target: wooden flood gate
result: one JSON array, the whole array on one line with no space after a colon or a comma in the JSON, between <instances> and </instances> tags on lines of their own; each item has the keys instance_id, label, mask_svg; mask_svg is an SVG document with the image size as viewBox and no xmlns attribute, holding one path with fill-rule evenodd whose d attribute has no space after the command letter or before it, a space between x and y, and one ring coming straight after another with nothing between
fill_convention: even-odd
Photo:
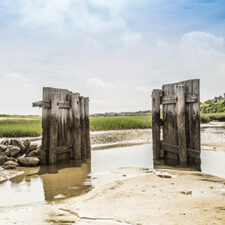
<instances>
[{"instance_id":1,"label":"wooden flood gate","mask_svg":"<svg viewBox=\"0 0 225 225\"><path fill-rule=\"evenodd\" d=\"M196 79L171 84L163 85L162 89L154 89L152 93L152 119L153 151L153 156L155 160L161 159L170 160L175 160L183 164L190 163L200 163L200 80ZM162 109L160 109L160 105L162 105ZM160 131L162 126L162 134Z\"/></svg>"},{"instance_id":2,"label":"wooden flood gate","mask_svg":"<svg viewBox=\"0 0 225 225\"><path fill-rule=\"evenodd\" d=\"M42 146L40 152L40 160L41 164L54 164L58 162L73 159L79 163L84 162L90 157L90 142L89 119L89 98L81 96L79 93L72 93L70 90L45 87L43 89L43 100L38 102L33 102L33 107L42 107L42 127L43 131L42 136Z\"/></svg>"}]
</instances>

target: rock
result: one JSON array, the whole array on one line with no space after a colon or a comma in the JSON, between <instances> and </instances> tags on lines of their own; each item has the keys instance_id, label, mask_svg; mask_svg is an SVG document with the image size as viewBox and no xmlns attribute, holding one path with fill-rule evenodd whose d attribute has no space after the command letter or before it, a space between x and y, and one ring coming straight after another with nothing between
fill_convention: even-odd
<instances>
[{"instance_id":1,"label":"rock","mask_svg":"<svg viewBox=\"0 0 225 225\"><path fill-rule=\"evenodd\" d=\"M35 150L31 151L28 155L28 157L37 157L38 159L39 155L39 151L40 152L38 148L37 150Z\"/></svg>"},{"instance_id":2,"label":"rock","mask_svg":"<svg viewBox=\"0 0 225 225\"><path fill-rule=\"evenodd\" d=\"M24 157L19 157L18 159L18 163L22 166L37 166L39 164L40 160L38 158L34 157L26 157L22 156Z\"/></svg>"},{"instance_id":3,"label":"rock","mask_svg":"<svg viewBox=\"0 0 225 225\"><path fill-rule=\"evenodd\" d=\"M10 145L13 145L18 147L23 151L25 151L26 148L24 144L20 141L16 139L11 139L10 141Z\"/></svg>"},{"instance_id":4,"label":"rock","mask_svg":"<svg viewBox=\"0 0 225 225\"><path fill-rule=\"evenodd\" d=\"M13 165L17 167L18 165L18 163L14 161L6 161L4 164L4 166Z\"/></svg>"},{"instance_id":5,"label":"rock","mask_svg":"<svg viewBox=\"0 0 225 225\"><path fill-rule=\"evenodd\" d=\"M30 151L37 150L38 146L37 144L31 144L29 148Z\"/></svg>"},{"instance_id":6,"label":"rock","mask_svg":"<svg viewBox=\"0 0 225 225\"><path fill-rule=\"evenodd\" d=\"M8 165L3 168L6 170L16 169L18 167L14 165Z\"/></svg>"},{"instance_id":7,"label":"rock","mask_svg":"<svg viewBox=\"0 0 225 225\"><path fill-rule=\"evenodd\" d=\"M6 157L6 161L16 161L16 159L12 157L7 157L6 155L5 159Z\"/></svg>"},{"instance_id":8,"label":"rock","mask_svg":"<svg viewBox=\"0 0 225 225\"><path fill-rule=\"evenodd\" d=\"M5 152L6 156L10 157L8 156L10 156L10 152L9 147L8 147Z\"/></svg>"},{"instance_id":9,"label":"rock","mask_svg":"<svg viewBox=\"0 0 225 225\"><path fill-rule=\"evenodd\" d=\"M6 160L5 156L1 155L3 156L0 156L0 165L3 165L4 164Z\"/></svg>"},{"instance_id":10,"label":"rock","mask_svg":"<svg viewBox=\"0 0 225 225\"><path fill-rule=\"evenodd\" d=\"M6 152L0 152L0 156L2 156L7 157L7 156Z\"/></svg>"},{"instance_id":11,"label":"rock","mask_svg":"<svg viewBox=\"0 0 225 225\"><path fill-rule=\"evenodd\" d=\"M9 145L9 140L8 139L4 139L1 143L3 145L7 145L5 146Z\"/></svg>"},{"instance_id":12,"label":"rock","mask_svg":"<svg viewBox=\"0 0 225 225\"><path fill-rule=\"evenodd\" d=\"M24 145L26 149L29 149L31 144L29 140L28 139L24 141L23 144Z\"/></svg>"},{"instance_id":13,"label":"rock","mask_svg":"<svg viewBox=\"0 0 225 225\"><path fill-rule=\"evenodd\" d=\"M0 152L2 152L6 151L6 150L8 146L0 144Z\"/></svg>"},{"instance_id":14,"label":"rock","mask_svg":"<svg viewBox=\"0 0 225 225\"><path fill-rule=\"evenodd\" d=\"M18 155L21 151L21 149L17 146L9 146L9 153L11 154L8 154L12 157L14 157Z\"/></svg>"},{"instance_id":15,"label":"rock","mask_svg":"<svg viewBox=\"0 0 225 225\"><path fill-rule=\"evenodd\" d=\"M192 191L182 191L181 194L188 195L192 195Z\"/></svg>"},{"instance_id":16,"label":"rock","mask_svg":"<svg viewBox=\"0 0 225 225\"><path fill-rule=\"evenodd\" d=\"M168 174L159 174L158 176L162 178L172 178L172 176Z\"/></svg>"}]
</instances>

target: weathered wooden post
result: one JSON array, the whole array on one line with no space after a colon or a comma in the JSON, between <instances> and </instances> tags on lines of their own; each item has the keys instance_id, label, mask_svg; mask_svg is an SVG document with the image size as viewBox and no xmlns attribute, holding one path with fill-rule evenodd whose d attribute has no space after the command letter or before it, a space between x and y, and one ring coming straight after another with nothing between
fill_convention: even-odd
<instances>
[{"instance_id":1,"label":"weathered wooden post","mask_svg":"<svg viewBox=\"0 0 225 225\"><path fill-rule=\"evenodd\" d=\"M154 89L152 93L152 130L153 148L153 158L155 159L159 159L160 157L160 90L158 89Z\"/></svg>"},{"instance_id":2,"label":"weathered wooden post","mask_svg":"<svg viewBox=\"0 0 225 225\"><path fill-rule=\"evenodd\" d=\"M178 85L176 89L176 99L177 115L177 119L178 137L179 157L180 162L182 163L186 163L187 161L187 153L186 134L186 128L185 109L185 86L183 85Z\"/></svg>"},{"instance_id":3,"label":"weathered wooden post","mask_svg":"<svg viewBox=\"0 0 225 225\"><path fill-rule=\"evenodd\" d=\"M87 159L90 159L91 155L91 151L90 138L90 129L89 114L89 99L90 98L86 97L84 99L84 103L85 119L85 135L86 145L86 149Z\"/></svg>"},{"instance_id":4,"label":"weathered wooden post","mask_svg":"<svg viewBox=\"0 0 225 225\"><path fill-rule=\"evenodd\" d=\"M85 115L84 102L84 98L82 95L80 98L80 117L81 133L81 156L82 162L86 162L87 155L86 153L86 149L85 132Z\"/></svg>"},{"instance_id":5,"label":"weathered wooden post","mask_svg":"<svg viewBox=\"0 0 225 225\"><path fill-rule=\"evenodd\" d=\"M81 163L81 135L80 118L80 107L79 98L80 94L79 93L75 93L77 94L72 95L71 106L72 106L73 120L74 132L73 144L72 144L74 159L79 163Z\"/></svg>"},{"instance_id":6,"label":"weathered wooden post","mask_svg":"<svg viewBox=\"0 0 225 225\"><path fill-rule=\"evenodd\" d=\"M42 107L42 144L40 154L40 163L42 164L46 164L48 163L49 147L48 143L50 130L50 125L49 127L50 121L50 107L51 107L49 99L50 98L49 95L50 94L48 88L43 88L43 102L46 102L45 107L43 104ZM41 107L41 105L36 105L39 107ZM33 105L35 108L35 103Z\"/></svg>"},{"instance_id":7,"label":"weathered wooden post","mask_svg":"<svg viewBox=\"0 0 225 225\"><path fill-rule=\"evenodd\" d=\"M53 95L51 100L50 123L50 133L49 150L49 164L54 164L56 163L57 145L58 134L57 113L58 108L57 103L57 94Z\"/></svg>"},{"instance_id":8,"label":"weathered wooden post","mask_svg":"<svg viewBox=\"0 0 225 225\"><path fill-rule=\"evenodd\" d=\"M200 166L200 150L201 152L200 143L200 81L197 79L193 80L189 80L176 83L168 84L163 85L161 93L158 89L153 90L152 98L152 106L153 148L154 160L159 158L167 160L172 160L185 165L188 163L194 163ZM161 123L160 117L160 104L162 104L163 123ZM163 127L162 132L162 141L160 141L160 125L162 124Z\"/></svg>"},{"instance_id":9,"label":"weathered wooden post","mask_svg":"<svg viewBox=\"0 0 225 225\"><path fill-rule=\"evenodd\" d=\"M75 159L79 164L86 161L88 154L90 155L89 148L90 150L90 140L86 140L90 138L89 129L89 119L88 98L80 97L80 93L73 93L66 89L47 88L43 88L43 101L35 102L33 103L33 107L42 107L43 109L42 126L43 130L42 139L42 147L40 152L40 156L41 164L54 164L60 161L63 161L71 159Z\"/></svg>"}]
</instances>

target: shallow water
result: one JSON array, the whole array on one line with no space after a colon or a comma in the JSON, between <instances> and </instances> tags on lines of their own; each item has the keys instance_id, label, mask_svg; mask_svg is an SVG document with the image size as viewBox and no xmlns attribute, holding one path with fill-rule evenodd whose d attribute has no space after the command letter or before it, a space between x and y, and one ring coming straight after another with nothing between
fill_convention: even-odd
<instances>
[{"instance_id":1,"label":"shallow water","mask_svg":"<svg viewBox=\"0 0 225 225\"><path fill-rule=\"evenodd\" d=\"M80 195L89 191L92 187L92 180L90 173L102 172L108 170L121 167L141 167L154 168L152 150L152 144L146 144L144 145L140 145L124 147L119 147L96 151L92 151L91 156L92 157L91 162L86 163L79 167L72 161L59 165L44 166L33 168L23 168L26 173L10 179L10 180L0 184L0 207L22 205L37 203L50 203L61 199ZM201 152L201 170L202 172L225 178L225 151L209 151L205 150ZM220 127L208 127L210 126L202 128L202 142L225 142L225 129ZM161 168L166 165L160 164ZM183 170L188 168L179 168Z\"/></svg>"},{"instance_id":2,"label":"shallow water","mask_svg":"<svg viewBox=\"0 0 225 225\"><path fill-rule=\"evenodd\" d=\"M96 151L92 151L92 158L91 162L82 165L82 167L76 167L76 164L72 161L62 165L44 166L27 170L25 175L21 175L6 182L0 185L0 207L5 206L22 205L30 203L45 202L51 202L52 200L56 200L68 197L76 196L88 192L91 188L91 179L88 174L91 172L100 172L111 169L122 167L144 167L153 168L152 150L152 145L146 144L147 145L142 145L118 148ZM201 156L202 163L201 168L202 172L207 173L225 178L225 152L207 151L202 151Z\"/></svg>"}]
</instances>

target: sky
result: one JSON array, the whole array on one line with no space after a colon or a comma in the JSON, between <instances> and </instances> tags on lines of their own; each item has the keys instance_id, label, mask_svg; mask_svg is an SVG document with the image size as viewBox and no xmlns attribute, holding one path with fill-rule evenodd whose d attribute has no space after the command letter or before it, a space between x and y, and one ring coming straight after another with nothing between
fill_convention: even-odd
<instances>
[{"instance_id":1,"label":"sky","mask_svg":"<svg viewBox=\"0 0 225 225\"><path fill-rule=\"evenodd\" d=\"M201 102L225 93L225 2L221 0L87 0L0 0L0 114L41 114L41 109L32 108L32 102L42 100L42 87L48 87L65 88L82 95L90 97L90 113L134 111L151 109L151 93L153 88L161 88L163 84L185 80L199 78L201 83Z\"/></svg>"}]
</instances>

